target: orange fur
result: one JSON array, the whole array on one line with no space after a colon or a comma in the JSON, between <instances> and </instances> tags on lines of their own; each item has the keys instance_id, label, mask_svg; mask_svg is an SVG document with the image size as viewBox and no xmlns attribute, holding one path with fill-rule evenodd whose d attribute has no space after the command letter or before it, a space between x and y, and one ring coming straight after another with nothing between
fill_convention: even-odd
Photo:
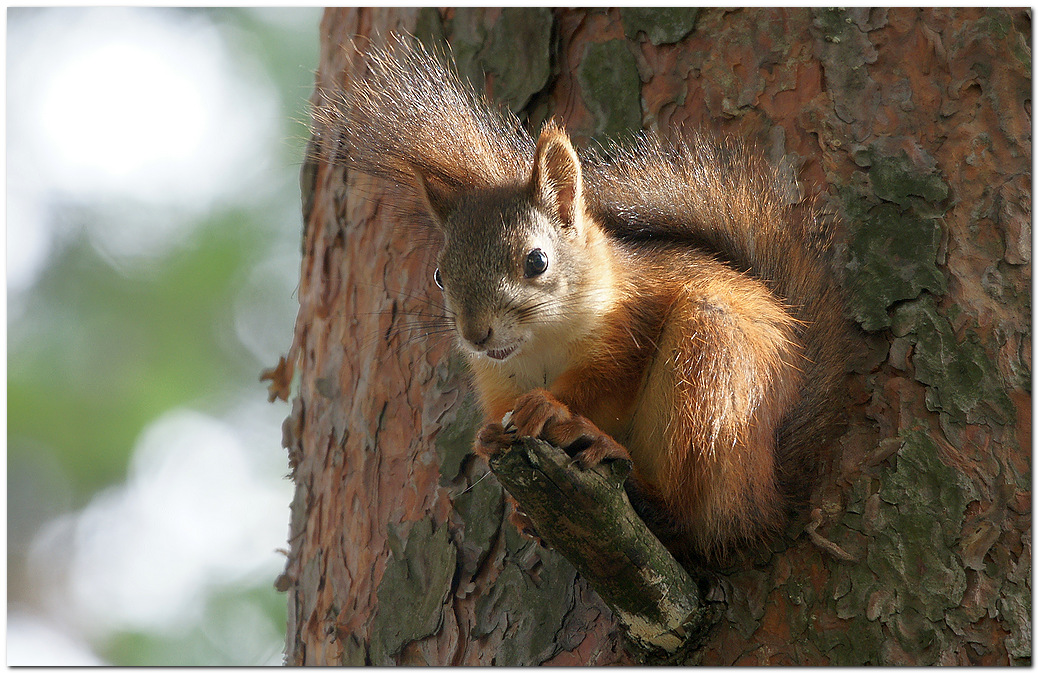
<instances>
[{"instance_id":1,"label":"orange fur","mask_svg":"<svg viewBox=\"0 0 1038 673\"><path fill-rule=\"evenodd\" d=\"M551 384L550 391L572 411L586 417L627 449L636 467L633 476L678 529L687 551L720 559L739 543L780 527L786 513L775 473L775 434L802 382L795 361L801 356L793 341L793 319L762 284L692 251L671 250L646 254L626 270L624 294L593 339L581 345L586 355ZM514 407L514 400L501 400L499 408Z\"/></svg>"}]
</instances>

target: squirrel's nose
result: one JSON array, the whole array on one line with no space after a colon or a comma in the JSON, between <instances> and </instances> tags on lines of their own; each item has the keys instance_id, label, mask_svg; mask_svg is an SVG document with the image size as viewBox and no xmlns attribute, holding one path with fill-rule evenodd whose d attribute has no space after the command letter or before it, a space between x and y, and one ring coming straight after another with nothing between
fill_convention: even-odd
<instances>
[{"instance_id":1,"label":"squirrel's nose","mask_svg":"<svg viewBox=\"0 0 1038 673\"><path fill-rule=\"evenodd\" d=\"M484 331L481 327L474 327L467 330L464 336L471 343L477 347L481 347L489 341L493 333L492 327L486 327Z\"/></svg>"}]
</instances>

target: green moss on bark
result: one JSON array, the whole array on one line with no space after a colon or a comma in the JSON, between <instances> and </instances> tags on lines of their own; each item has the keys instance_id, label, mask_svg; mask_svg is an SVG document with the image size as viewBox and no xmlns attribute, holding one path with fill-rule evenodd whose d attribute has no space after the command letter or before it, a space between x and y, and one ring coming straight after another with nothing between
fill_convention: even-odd
<instances>
[{"instance_id":1,"label":"green moss on bark","mask_svg":"<svg viewBox=\"0 0 1038 673\"><path fill-rule=\"evenodd\" d=\"M611 40L606 42L589 44L577 72L583 99L598 121L597 132L615 140L638 132L641 128L642 119L641 108L641 84L636 63L624 40Z\"/></svg>"},{"instance_id":2,"label":"green moss on bark","mask_svg":"<svg viewBox=\"0 0 1038 673\"><path fill-rule=\"evenodd\" d=\"M889 308L898 302L917 297L924 289L939 295L947 291L947 280L936 264L942 237L941 217L947 209L948 185L932 166L912 164L903 150L895 155L883 154L877 147L855 154L855 162L869 170L859 173L842 194L849 222L855 223L849 246L848 285L850 290L849 303L855 318L868 331L876 331L891 326Z\"/></svg>"},{"instance_id":3,"label":"green moss on bark","mask_svg":"<svg viewBox=\"0 0 1038 673\"><path fill-rule=\"evenodd\" d=\"M860 529L869 541L864 562L835 565L827 589L836 601L837 616L849 622L847 629L831 629L811 633L811 637L834 665L896 664L896 649L918 654L917 664L936 664L952 643L952 635L944 618L962 603L967 587L966 572L957 554L967 504L976 498L969 482L940 459L936 445L922 429L902 431L894 470L884 473L877 490L870 486L873 480L862 476L852 493L847 510L860 513Z\"/></svg>"},{"instance_id":4,"label":"green moss on bark","mask_svg":"<svg viewBox=\"0 0 1038 673\"><path fill-rule=\"evenodd\" d=\"M928 409L946 414L957 424L987 422L1006 424L1015 418L1015 410L999 371L973 329L965 329L962 339L956 337L949 319L940 314L932 297L923 297L917 301L904 304L894 311L893 329L898 336L906 336L916 344L912 358L916 379L928 386L926 402Z\"/></svg>"},{"instance_id":5,"label":"green moss on bark","mask_svg":"<svg viewBox=\"0 0 1038 673\"><path fill-rule=\"evenodd\" d=\"M432 521L426 519L413 524L406 541L402 541L390 530L391 545L393 553L377 590L378 610L371 628L370 647L371 663L378 665L389 665L394 663L393 655L398 654L406 644L434 634L441 628L443 610L455 571L456 549L448 538L446 525L434 530Z\"/></svg>"},{"instance_id":6,"label":"green moss on bark","mask_svg":"<svg viewBox=\"0 0 1038 673\"><path fill-rule=\"evenodd\" d=\"M493 97L496 102L506 105L514 112L522 110L534 95L546 86L551 70L551 40L553 20L551 10L544 8L505 7L490 32L486 46L482 53L481 62L487 71L493 75Z\"/></svg>"},{"instance_id":7,"label":"green moss on bark","mask_svg":"<svg viewBox=\"0 0 1038 673\"><path fill-rule=\"evenodd\" d=\"M627 7L619 9L626 37L631 40L636 39L639 33L644 33L651 43L655 45L666 44L678 42L694 30L700 9L695 7Z\"/></svg>"}]
</instances>

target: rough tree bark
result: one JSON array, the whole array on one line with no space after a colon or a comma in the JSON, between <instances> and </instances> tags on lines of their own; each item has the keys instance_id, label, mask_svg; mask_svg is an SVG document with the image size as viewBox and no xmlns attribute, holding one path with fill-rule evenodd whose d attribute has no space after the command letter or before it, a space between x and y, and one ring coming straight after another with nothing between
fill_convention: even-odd
<instances>
[{"instance_id":1,"label":"rough tree bark","mask_svg":"<svg viewBox=\"0 0 1038 673\"><path fill-rule=\"evenodd\" d=\"M799 179L790 199L816 197L840 218L840 263L858 336L858 354L851 366L846 431L835 447L808 521L795 522L774 549L727 573L727 609L691 662L715 664L1002 664L1030 662L1030 544L1031 18L1029 10L973 9L626 10L507 9L335 9L324 16L318 86L342 83L357 65L340 46L347 39L406 29L427 42L447 39L463 73L535 126L554 115L581 141L651 128L697 125L750 140ZM427 312L422 297L433 292L431 249L398 224L387 186L321 163L307 163L303 174L304 236L296 338L286 359L271 373L273 394L287 400L293 369L301 375L284 435L296 488L287 566L277 585L289 595L287 662L295 664L599 664L632 662L609 610L567 562L521 538L506 521L501 486L468 451L479 420L462 369L446 338L409 339L408 316Z\"/></svg>"}]
</instances>

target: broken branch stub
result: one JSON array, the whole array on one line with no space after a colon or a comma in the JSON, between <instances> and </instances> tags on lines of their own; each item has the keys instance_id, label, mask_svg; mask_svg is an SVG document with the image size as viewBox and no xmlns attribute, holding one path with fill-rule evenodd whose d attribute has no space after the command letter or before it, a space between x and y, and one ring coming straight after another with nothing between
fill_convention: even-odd
<instances>
[{"instance_id":1,"label":"broken branch stub","mask_svg":"<svg viewBox=\"0 0 1038 673\"><path fill-rule=\"evenodd\" d=\"M697 584L633 510L623 486L632 466L627 461L612 461L591 469L580 469L564 451L540 440L522 436L509 449L489 459L490 468L533 523L539 535L549 546L569 560L612 610L633 644L649 657L668 659L696 648L715 619L714 611L702 600Z\"/></svg>"}]
</instances>

